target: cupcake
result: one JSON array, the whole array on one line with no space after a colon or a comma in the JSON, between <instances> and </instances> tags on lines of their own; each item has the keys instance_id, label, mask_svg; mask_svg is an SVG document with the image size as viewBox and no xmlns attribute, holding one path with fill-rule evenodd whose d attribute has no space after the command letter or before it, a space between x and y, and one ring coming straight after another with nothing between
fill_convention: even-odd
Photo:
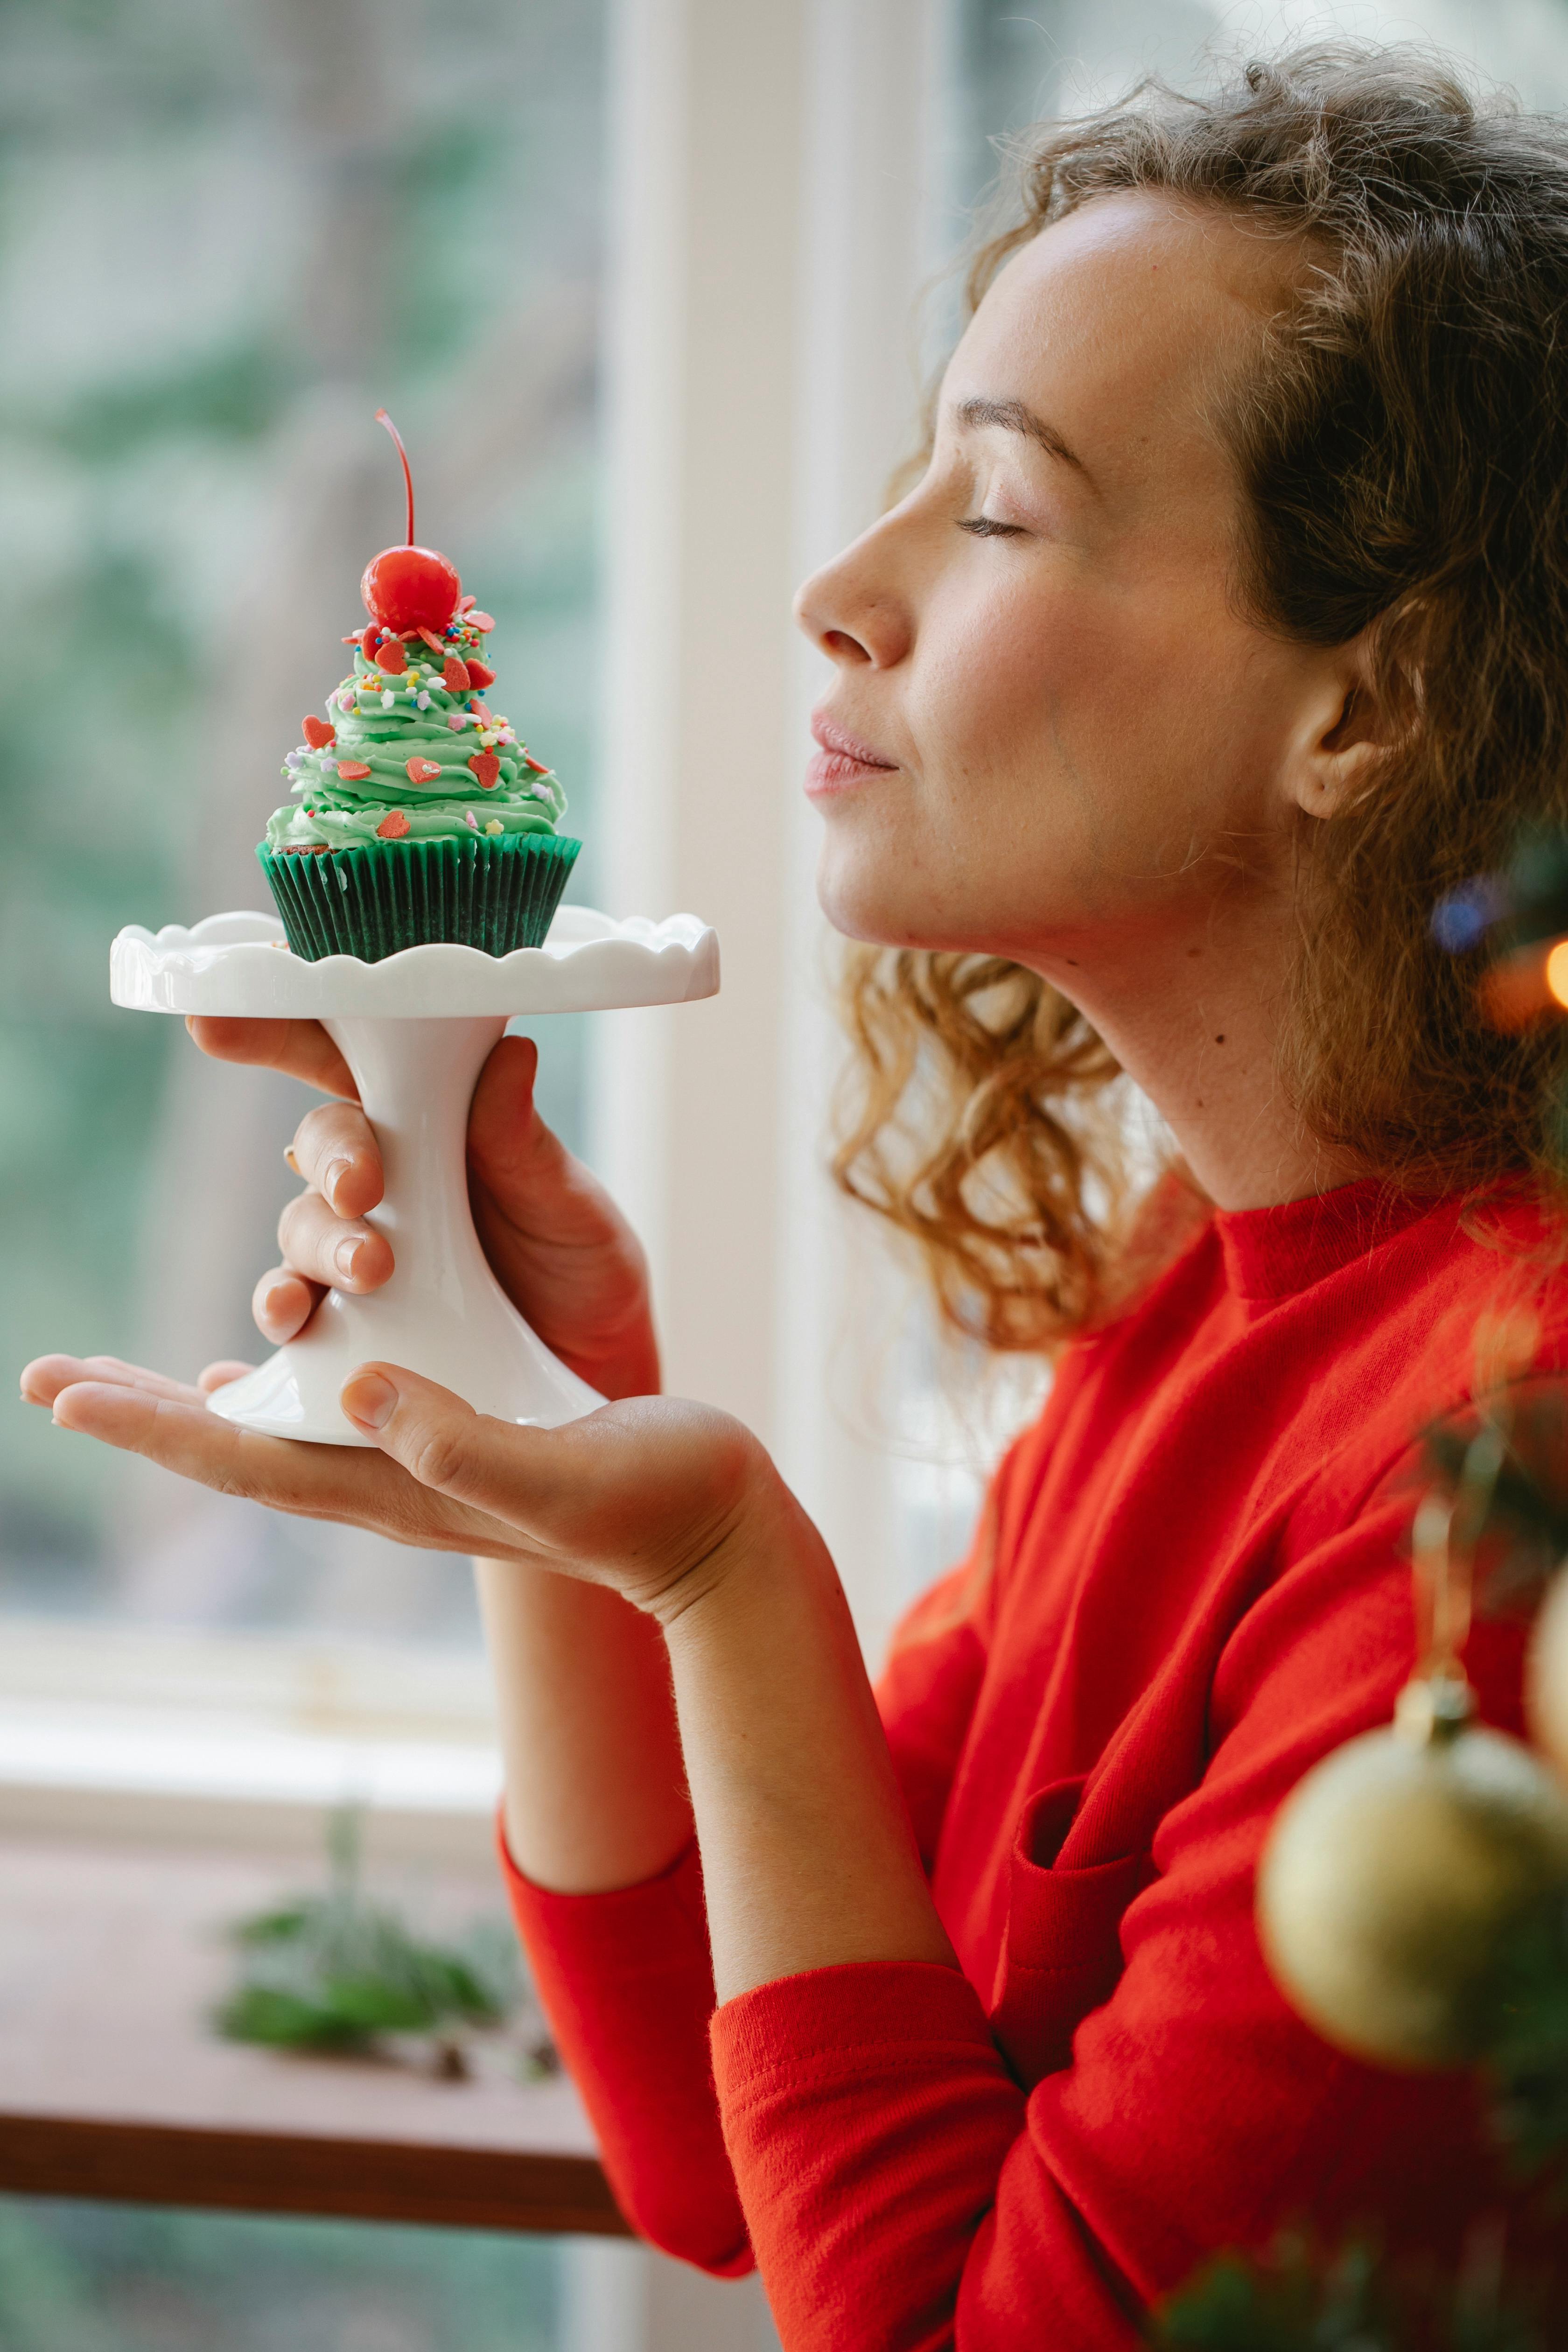
<instances>
[{"instance_id":1,"label":"cupcake","mask_svg":"<svg viewBox=\"0 0 1568 2352\"><path fill-rule=\"evenodd\" d=\"M407 486L407 543L373 558L361 584L370 622L352 636L353 669L327 698L325 715L305 718L302 742L285 761L293 799L273 814L258 852L293 951L308 961L342 953L374 962L407 947L437 941L465 943L497 956L542 942L581 844L556 831L566 803L556 777L490 705L489 615L479 611L446 557L414 544L413 492L402 441L381 412L398 446Z\"/></svg>"}]
</instances>

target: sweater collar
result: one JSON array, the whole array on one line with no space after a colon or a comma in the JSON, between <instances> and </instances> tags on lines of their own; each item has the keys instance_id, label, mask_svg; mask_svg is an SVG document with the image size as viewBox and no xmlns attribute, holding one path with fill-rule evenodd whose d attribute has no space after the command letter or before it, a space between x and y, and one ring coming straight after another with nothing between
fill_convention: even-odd
<instances>
[{"instance_id":1,"label":"sweater collar","mask_svg":"<svg viewBox=\"0 0 1568 2352\"><path fill-rule=\"evenodd\" d=\"M1222 1251L1228 1286L1238 1297L1254 1299L1281 1298L1300 1292L1374 1250L1442 1205L1440 1198L1400 1193L1381 1178L1369 1178L1281 1204L1254 1210L1215 1213L1214 1223Z\"/></svg>"}]
</instances>

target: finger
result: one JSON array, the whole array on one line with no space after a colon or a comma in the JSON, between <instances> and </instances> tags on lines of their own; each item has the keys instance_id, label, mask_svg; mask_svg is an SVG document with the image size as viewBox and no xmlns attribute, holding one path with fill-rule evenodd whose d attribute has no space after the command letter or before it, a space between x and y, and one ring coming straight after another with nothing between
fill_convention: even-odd
<instances>
[{"instance_id":1,"label":"finger","mask_svg":"<svg viewBox=\"0 0 1568 2352\"><path fill-rule=\"evenodd\" d=\"M81 1360L58 1353L36 1360L25 1368L20 1380L24 1401L52 1406L62 1389L84 1381L126 1388L182 1402L201 1403L199 1390L152 1370L105 1355Z\"/></svg>"},{"instance_id":2,"label":"finger","mask_svg":"<svg viewBox=\"0 0 1568 2352\"><path fill-rule=\"evenodd\" d=\"M279 1223L278 1238L288 1270L324 1285L359 1293L375 1289L387 1280L394 1269L393 1253L387 1239L362 1220L342 1220L335 1215L319 1193L311 1192L298 1196L286 1206Z\"/></svg>"},{"instance_id":3,"label":"finger","mask_svg":"<svg viewBox=\"0 0 1568 2352\"><path fill-rule=\"evenodd\" d=\"M205 1399L171 1397L142 1388L89 1380L64 1388L54 1402L57 1425L142 1456L217 1491L253 1499L291 1514L359 1524L421 1547L508 1555L517 1549L510 1531L447 1499L426 1492L374 1450L297 1443L246 1431L206 1409Z\"/></svg>"},{"instance_id":4,"label":"finger","mask_svg":"<svg viewBox=\"0 0 1568 2352\"><path fill-rule=\"evenodd\" d=\"M504 1185L508 1172L528 1151L535 1121L533 1097L539 1054L534 1040L519 1036L504 1036L492 1050L481 1071L469 1108L468 1148L485 1183Z\"/></svg>"},{"instance_id":5,"label":"finger","mask_svg":"<svg viewBox=\"0 0 1568 2352\"><path fill-rule=\"evenodd\" d=\"M287 1156L294 1171L323 1195L341 1217L362 1217L380 1202L384 1189L381 1153L372 1129L357 1105L337 1101L314 1109L301 1121Z\"/></svg>"},{"instance_id":6,"label":"finger","mask_svg":"<svg viewBox=\"0 0 1568 2352\"><path fill-rule=\"evenodd\" d=\"M282 1345L296 1336L308 1321L322 1294L321 1286L283 1266L265 1274L256 1285L251 1302L253 1318L263 1336L276 1345Z\"/></svg>"},{"instance_id":7,"label":"finger","mask_svg":"<svg viewBox=\"0 0 1568 2352\"><path fill-rule=\"evenodd\" d=\"M357 1090L344 1058L319 1022L301 1020L268 1020L188 1015L185 1027L200 1049L214 1059L274 1068L337 1097L357 1102Z\"/></svg>"},{"instance_id":8,"label":"finger","mask_svg":"<svg viewBox=\"0 0 1568 2352\"><path fill-rule=\"evenodd\" d=\"M243 1377L256 1368L240 1360L221 1360L206 1366L197 1376L196 1387L203 1396L209 1397L218 1390Z\"/></svg>"}]
</instances>

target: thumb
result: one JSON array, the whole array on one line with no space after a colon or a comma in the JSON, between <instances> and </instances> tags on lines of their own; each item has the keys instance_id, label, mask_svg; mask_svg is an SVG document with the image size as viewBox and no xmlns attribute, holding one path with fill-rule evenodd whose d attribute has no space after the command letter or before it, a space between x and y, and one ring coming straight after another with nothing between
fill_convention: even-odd
<instances>
[{"instance_id":1,"label":"thumb","mask_svg":"<svg viewBox=\"0 0 1568 2352\"><path fill-rule=\"evenodd\" d=\"M479 1413L455 1394L404 1368L376 1361L359 1367L343 1385L341 1402L349 1419L419 1483L518 1530L546 1566L611 1581L638 1606L650 1605L694 1562L705 1558L738 1524L761 1483L778 1483L764 1452L743 1425L714 1409L667 1398L642 1398L607 1404L576 1421L549 1429L516 1424Z\"/></svg>"},{"instance_id":2,"label":"thumb","mask_svg":"<svg viewBox=\"0 0 1568 2352\"><path fill-rule=\"evenodd\" d=\"M564 1486L554 1432L504 1422L478 1412L453 1392L401 1366L374 1362L359 1366L342 1385L340 1401L346 1416L425 1486L518 1526L530 1527L538 1510L546 1517Z\"/></svg>"}]
</instances>

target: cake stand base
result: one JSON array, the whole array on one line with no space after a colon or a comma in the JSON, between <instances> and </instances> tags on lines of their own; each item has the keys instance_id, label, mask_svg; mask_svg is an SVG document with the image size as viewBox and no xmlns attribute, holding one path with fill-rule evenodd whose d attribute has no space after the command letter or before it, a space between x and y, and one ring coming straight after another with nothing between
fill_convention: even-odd
<instances>
[{"instance_id":1,"label":"cake stand base","mask_svg":"<svg viewBox=\"0 0 1568 2352\"><path fill-rule=\"evenodd\" d=\"M382 1151L385 1178L384 1202L365 1220L391 1242L396 1270L383 1289L362 1297L333 1289L322 1299L304 1331L252 1372L214 1394L211 1410L249 1430L318 1442L371 1445L344 1416L338 1400L342 1384L356 1367L373 1359L407 1366L464 1397L476 1410L512 1423L552 1426L590 1411L604 1400L555 1357L506 1298L484 1258L469 1213L464 1146L468 1111L480 1069L507 1026L504 1014L458 1019L324 1019L324 1025L345 1057Z\"/></svg>"}]
</instances>

